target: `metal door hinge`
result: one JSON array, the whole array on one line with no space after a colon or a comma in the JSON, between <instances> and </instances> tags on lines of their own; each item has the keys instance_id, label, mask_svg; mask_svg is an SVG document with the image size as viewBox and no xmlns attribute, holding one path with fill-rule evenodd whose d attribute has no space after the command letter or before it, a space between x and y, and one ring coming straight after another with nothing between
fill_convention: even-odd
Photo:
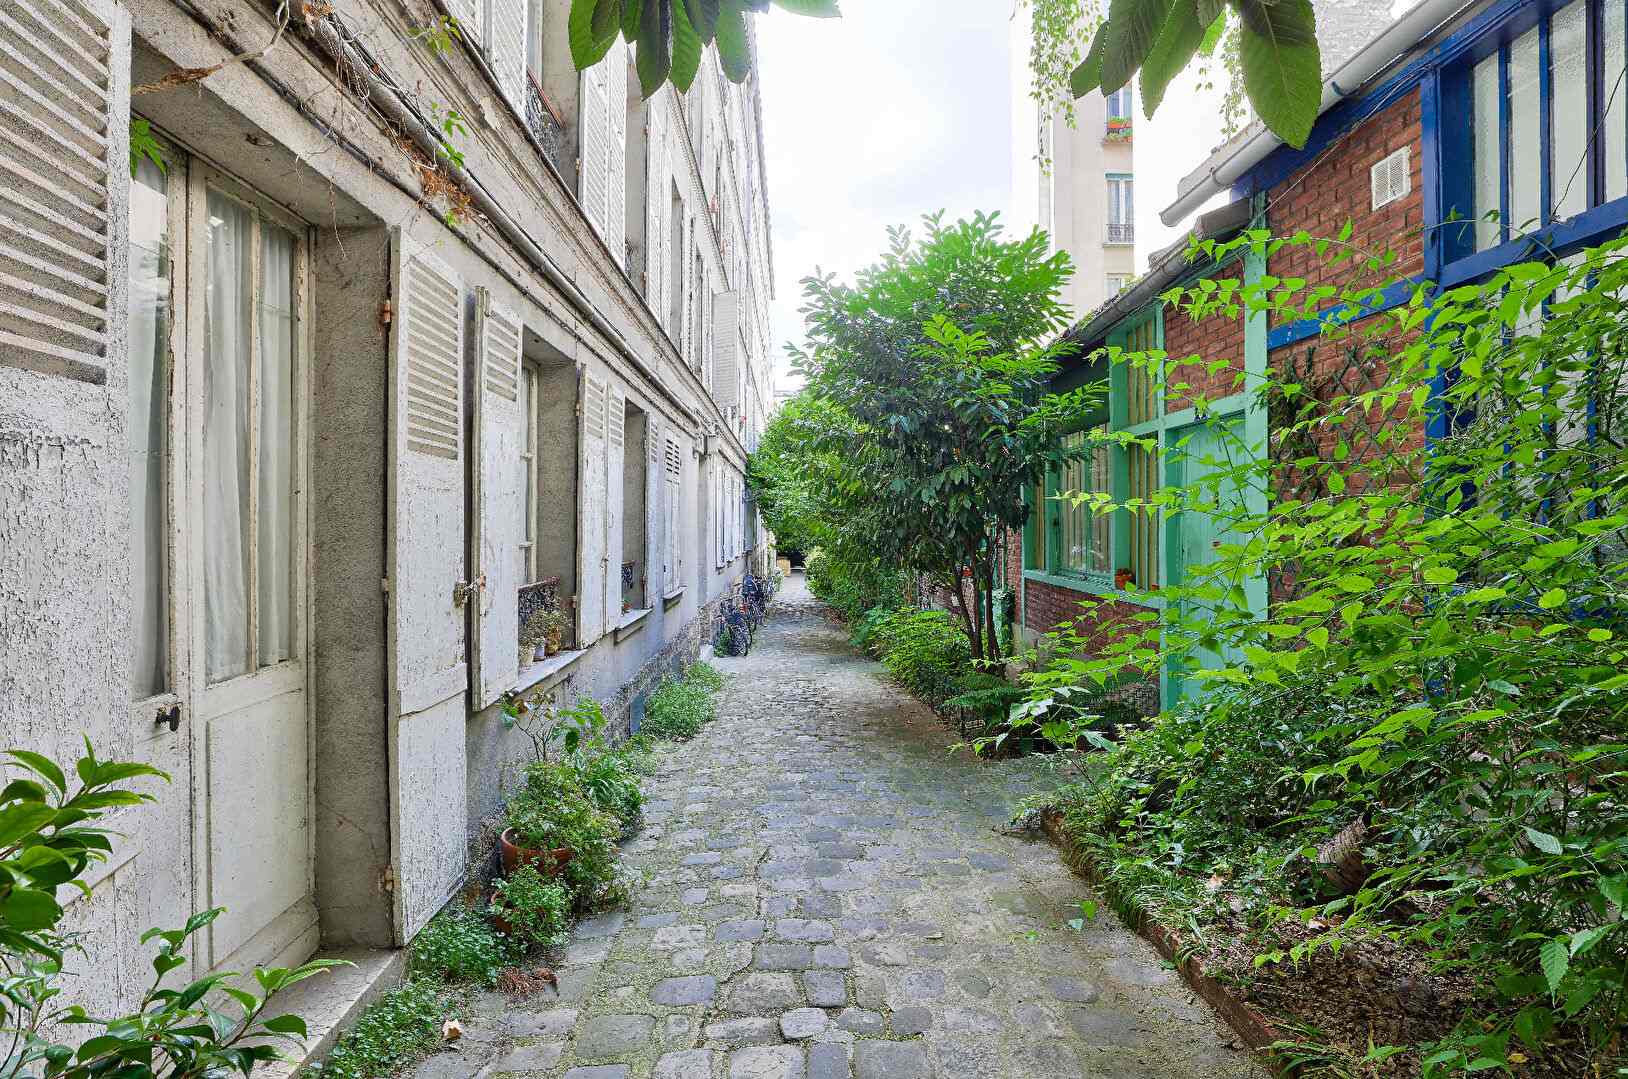
<instances>
[{"instance_id":1,"label":"metal door hinge","mask_svg":"<svg viewBox=\"0 0 1628 1079\"><path fill-rule=\"evenodd\" d=\"M396 886L396 878L393 865L386 865L380 868L378 879L380 891L387 894L394 893Z\"/></svg>"},{"instance_id":2,"label":"metal door hinge","mask_svg":"<svg viewBox=\"0 0 1628 1079\"><path fill-rule=\"evenodd\" d=\"M181 716L181 705L177 703L171 705L167 708L161 707L157 709L155 722L155 726L167 726L172 733L178 732Z\"/></svg>"},{"instance_id":3,"label":"metal door hinge","mask_svg":"<svg viewBox=\"0 0 1628 1079\"><path fill-rule=\"evenodd\" d=\"M393 306L391 300L387 299L381 303L379 315L379 320L381 327L387 327L391 325L393 320Z\"/></svg>"}]
</instances>

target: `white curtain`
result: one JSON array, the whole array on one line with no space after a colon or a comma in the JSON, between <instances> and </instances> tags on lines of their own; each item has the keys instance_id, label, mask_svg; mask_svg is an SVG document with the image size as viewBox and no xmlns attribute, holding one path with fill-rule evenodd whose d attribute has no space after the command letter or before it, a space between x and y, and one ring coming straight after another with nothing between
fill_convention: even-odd
<instances>
[{"instance_id":1,"label":"white curtain","mask_svg":"<svg viewBox=\"0 0 1628 1079\"><path fill-rule=\"evenodd\" d=\"M259 666L266 666L288 659L294 650L292 633L294 532L293 462L294 348L295 334L293 276L295 237L280 228L263 225L261 242L260 353L261 368L258 461L258 628Z\"/></svg>"},{"instance_id":2,"label":"white curtain","mask_svg":"<svg viewBox=\"0 0 1628 1079\"><path fill-rule=\"evenodd\" d=\"M163 692L167 687L168 620L167 615L166 411L169 298L167 234L168 211L165 176L150 160L142 159L130 189L129 407L127 420L131 517L131 699L138 700Z\"/></svg>"},{"instance_id":3,"label":"white curtain","mask_svg":"<svg viewBox=\"0 0 1628 1079\"><path fill-rule=\"evenodd\" d=\"M252 332L251 271L253 218L248 209L213 191L208 196L208 260L205 299L205 353L201 439L203 528L201 537L205 615L205 672L212 683L249 671L247 627L249 484L248 439L250 336Z\"/></svg>"}]
</instances>

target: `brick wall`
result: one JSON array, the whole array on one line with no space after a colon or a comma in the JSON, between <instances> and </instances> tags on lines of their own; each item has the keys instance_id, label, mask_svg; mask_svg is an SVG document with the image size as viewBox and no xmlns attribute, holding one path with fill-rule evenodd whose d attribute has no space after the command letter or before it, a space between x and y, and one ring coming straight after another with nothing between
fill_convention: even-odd
<instances>
[{"instance_id":1,"label":"brick wall","mask_svg":"<svg viewBox=\"0 0 1628 1079\"><path fill-rule=\"evenodd\" d=\"M1200 396L1212 402L1231 395L1244 388L1241 378L1244 367L1244 321L1220 311L1196 320L1177 308L1167 307L1164 312L1164 350L1174 363L1167 380L1167 412L1174 412L1190 406L1194 397ZM1242 282L1242 262L1235 261L1211 275L1216 280L1232 279ZM1228 361L1225 367L1212 371L1209 365L1220 360ZM1200 362L1179 363L1190 357L1198 357Z\"/></svg>"}]
</instances>

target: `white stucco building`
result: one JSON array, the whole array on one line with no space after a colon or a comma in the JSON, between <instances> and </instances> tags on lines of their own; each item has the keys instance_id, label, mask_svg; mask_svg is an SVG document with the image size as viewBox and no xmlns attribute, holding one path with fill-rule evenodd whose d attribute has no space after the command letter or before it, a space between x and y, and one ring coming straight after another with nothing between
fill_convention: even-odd
<instances>
[{"instance_id":1,"label":"white stucco building","mask_svg":"<svg viewBox=\"0 0 1628 1079\"><path fill-rule=\"evenodd\" d=\"M1139 268L1136 256L1133 131L1138 112L1134 83L1107 97L1095 90L1074 102L1075 120L1073 126L1061 115L1044 115L1030 92L1031 12L1026 4L1017 4L1011 23L1010 94L1012 113L1012 223L1025 233L1037 225L1051 236L1053 247L1071 253L1076 271L1063 296L1076 317L1090 312L1133 280Z\"/></svg>"},{"instance_id":2,"label":"white stucco building","mask_svg":"<svg viewBox=\"0 0 1628 1079\"><path fill-rule=\"evenodd\" d=\"M594 695L624 730L662 676L695 656L749 567L767 565L744 486L744 460L768 414L771 253L757 85L728 83L710 50L692 90L641 99L625 45L583 75L569 63L565 0L339 0L317 5L231 0L10 0L0 6L0 695L4 743L70 761L87 734L102 756L153 762L174 777L156 801L116 822L127 838L69 914L91 937L73 990L97 1013L132 1003L150 973L140 933L214 906L229 907L191 956L194 971L299 961L319 950L347 949L374 978L464 881L530 744L500 722L503 694ZM565 651L538 662L518 654L522 613L551 602L570 615ZM131 132L149 131L161 158L128 165Z\"/></svg>"}]
</instances>

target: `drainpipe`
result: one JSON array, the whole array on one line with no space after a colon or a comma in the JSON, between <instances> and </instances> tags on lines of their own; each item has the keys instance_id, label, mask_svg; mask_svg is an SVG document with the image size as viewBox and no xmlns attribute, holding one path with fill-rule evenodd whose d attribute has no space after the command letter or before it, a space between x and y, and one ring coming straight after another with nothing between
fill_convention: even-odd
<instances>
[{"instance_id":1,"label":"drainpipe","mask_svg":"<svg viewBox=\"0 0 1628 1079\"><path fill-rule=\"evenodd\" d=\"M504 237L565 296L575 310L600 332L671 405L681 412L692 425L700 426L700 419L664 385L657 370L639 356L616 327L599 312L578 286L487 192L478 179L443 154L444 144L421 120L415 111L400 95L395 87L375 74L377 66L359 54L339 34L328 17L306 17L306 24L317 44L332 62L366 81L369 90L368 101L399 126L431 161L438 161L467 192L477 210L492 221Z\"/></svg>"},{"instance_id":2,"label":"drainpipe","mask_svg":"<svg viewBox=\"0 0 1628 1079\"><path fill-rule=\"evenodd\" d=\"M1422 0L1331 73L1324 83L1318 116L1362 87L1367 81L1480 0ZM1284 142L1261 125L1222 159L1207 164L1207 174L1160 213L1160 221L1167 226L1175 226L1215 194L1229 191L1236 182Z\"/></svg>"}]
</instances>

